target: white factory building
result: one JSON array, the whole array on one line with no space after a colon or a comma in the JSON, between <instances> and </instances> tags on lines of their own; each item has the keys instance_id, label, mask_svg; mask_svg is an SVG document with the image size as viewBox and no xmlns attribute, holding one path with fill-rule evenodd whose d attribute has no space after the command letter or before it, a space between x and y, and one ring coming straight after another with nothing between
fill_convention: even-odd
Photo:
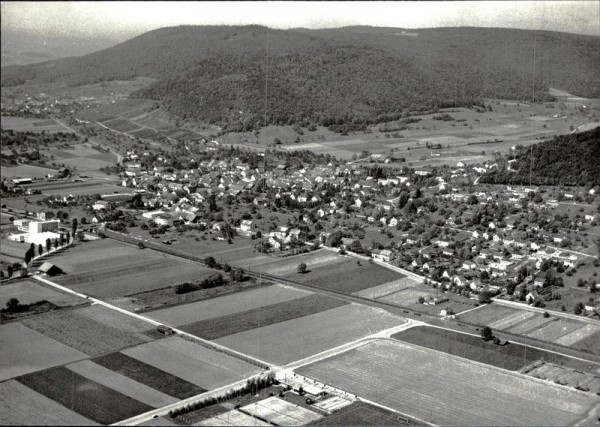
<instances>
[{"instance_id":1,"label":"white factory building","mask_svg":"<svg viewBox=\"0 0 600 427\"><path fill-rule=\"evenodd\" d=\"M28 230L25 233L13 234L9 236L9 239L14 241L31 243L45 245L47 239L53 240L60 238L59 229L60 220L40 221L34 221L18 220L19 223L15 222L19 230L23 231Z\"/></svg>"}]
</instances>

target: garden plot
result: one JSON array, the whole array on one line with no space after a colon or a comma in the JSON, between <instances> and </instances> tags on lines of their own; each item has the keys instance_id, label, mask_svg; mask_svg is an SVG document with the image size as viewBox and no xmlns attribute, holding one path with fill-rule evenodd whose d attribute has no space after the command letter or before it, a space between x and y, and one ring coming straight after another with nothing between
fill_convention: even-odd
<instances>
[{"instance_id":1,"label":"garden plot","mask_svg":"<svg viewBox=\"0 0 600 427\"><path fill-rule=\"evenodd\" d=\"M600 332L600 325L594 324L586 324L586 325L578 329L555 340L554 341L555 343L567 346L570 346L574 344Z\"/></svg>"},{"instance_id":2,"label":"garden plot","mask_svg":"<svg viewBox=\"0 0 600 427\"><path fill-rule=\"evenodd\" d=\"M236 313L261 307L266 305L275 304L300 298L311 295L311 292L295 289L291 287L277 284L236 293L208 300L185 304L170 308L150 312L145 315L151 318L172 326L179 326Z\"/></svg>"},{"instance_id":3,"label":"garden plot","mask_svg":"<svg viewBox=\"0 0 600 427\"><path fill-rule=\"evenodd\" d=\"M128 356L119 352L116 352L94 359L95 363L158 391L164 394L178 398L183 399L200 394L206 391L206 390L178 377Z\"/></svg>"},{"instance_id":4,"label":"garden plot","mask_svg":"<svg viewBox=\"0 0 600 427\"><path fill-rule=\"evenodd\" d=\"M271 426L272 424L262 421L253 416L249 415L238 410L231 410L194 424L198 426Z\"/></svg>"},{"instance_id":5,"label":"garden plot","mask_svg":"<svg viewBox=\"0 0 600 427\"><path fill-rule=\"evenodd\" d=\"M179 327L185 331L205 339L213 340L225 336L285 321L321 312L348 304L348 302L320 295L313 294L305 297L266 306L229 315L206 320Z\"/></svg>"},{"instance_id":6,"label":"garden plot","mask_svg":"<svg viewBox=\"0 0 600 427\"><path fill-rule=\"evenodd\" d=\"M581 323L572 322L562 319L558 319L555 321L547 324L538 329L532 331L527 334L530 337L548 341L554 341L557 339L582 327Z\"/></svg>"},{"instance_id":7,"label":"garden plot","mask_svg":"<svg viewBox=\"0 0 600 427\"><path fill-rule=\"evenodd\" d=\"M72 294L64 293L60 291L51 289L36 282L28 280L20 280L2 286L2 291L0 294L0 306L5 308L7 300L14 298L18 299L21 304L31 304L42 300L46 300L60 306L68 306L86 303L87 301Z\"/></svg>"},{"instance_id":8,"label":"garden plot","mask_svg":"<svg viewBox=\"0 0 600 427\"><path fill-rule=\"evenodd\" d=\"M224 354L214 351L192 342L176 337L156 341L121 351L126 355L130 356L164 371L184 379L198 386L208 390L214 389L243 379L253 374L261 372L259 368Z\"/></svg>"},{"instance_id":9,"label":"garden plot","mask_svg":"<svg viewBox=\"0 0 600 427\"><path fill-rule=\"evenodd\" d=\"M354 295L360 296L365 298L374 299L380 298L408 288L411 288L419 285L419 282L415 281L415 280L408 277L403 277L403 278L362 290L363 291L354 292Z\"/></svg>"},{"instance_id":10,"label":"garden plot","mask_svg":"<svg viewBox=\"0 0 600 427\"><path fill-rule=\"evenodd\" d=\"M240 411L262 418L275 425L298 426L309 424L323 417L322 415L274 396L240 408Z\"/></svg>"},{"instance_id":11,"label":"garden plot","mask_svg":"<svg viewBox=\"0 0 600 427\"><path fill-rule=\"evenodd\" d=\"M512 314L502 319L495 322L489 324L488 326L495 329L507 329L514 325L515 325L532 317L537 313L526 311L521 311Z\"/></svg>"},{"instance_id":12,"label":"garden plot","mask_svg":"<svg viewBox=\"0 0 600 427\"><path fill-rule=\"evenodd\" d=\"M11 425L38 425L98 425L95 422L65 407L43 395L29 388L15 380L12 380L0 383L0 425L8 426Z\"/></svg>"},{"instance_id":13,"label":"garden plot","mask_svg":"<svg viewBox=\"0 0 600 427\"><path fill-rule=\"evenodd\" d=\"M150 340L149 337L135 335L104 324L80 314L73 310L60 310L62 311L51 312L21 321L24 325L68 346L78 350L91 356L97 356L142 343Z\"/></svg>"},{"instance_id":14,"label":"garden plot","mask_svg":"<svg viewBox=\"0 0 600 427\"><path fill-rule=\"evenodd\" d=\"M463 359L420 347L387 340L377 340L344 353L299 369L300 374L326 382L331 385L376 402L423 421L447 425L572 425L587 417L589 411L600 403L600 398L560 386L536 381L522 375L474 363ZM398 369L399 365L411 367L409 369Z\"/></svg>"},{"instance_id":15,"label":"garden plot","mask_svg":"<svg viewBox=\"0 0 600 427\"><path fill-rule=\"evenodd\" d=\"M46 370L18 378L19 382L70 409L101 424L111 424L149 411L153 408L112 389L90 380L64 367L57 367Z\"/></svg>"},{"instance_id":16,"label":"garden plot","mask_svg":"<svg viewBox=\"0 0 600 427\"><path fill-rule=\"evenodd\" d=\"M344 306L307 316L227 336L214 341L220 344L271 362L284 365L364 337L405 323L405 319L391 314L383 310L356 304L350 304Z\"/></svg>"},{"instance_id":17,"label":"garden plot","mask_svg":"<svg viewBox=\"0 0 600 427\"><path fill-rule=\"evenodd\" d=\"M33 372L55 366L80 360L87 358L87 355L28 328L19 323L11 323L0 326L0 381L2 381Z\"/></svg>"},{"instance_id":18,"label":"garden plot","mask_svg":"<svg viewBox=\"0 0 600 427\"><path fill-rule=\"evenodd\" d=\"M558 320L555 318L545 318L541 315L539 313L536 317L531 317L527 320L514 326L510 329L506 328L498 328L501 329L508 329L511 333L520 334L526 334L549 323Z\"/></svg>"},{"instance_id":19,"label":"garden plot","mask_svg":"<svg viewBox=\"0 0 600 427\"><path fill-rule=\"evenodd\" d=\"M120 374L112 371L89 360L85 360L67 366L68 369L90 380L110 388L150 406L157 408L162 407L177 402L177 398L172 397Z\"/></svg>"}]
</instances>

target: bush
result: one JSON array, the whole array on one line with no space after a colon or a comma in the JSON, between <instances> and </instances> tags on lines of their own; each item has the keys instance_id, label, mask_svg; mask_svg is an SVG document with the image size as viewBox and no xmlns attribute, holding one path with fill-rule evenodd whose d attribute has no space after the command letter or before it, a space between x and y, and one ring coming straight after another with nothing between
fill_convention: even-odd
<instances>
[{"instance_id":1,"label":"bush","mask_svg":"<svg viewBox=\"0 0 600 427\"><path fill-rule=\"evenodd\" d=\"M186 282L186 283L181 284L177 285L174 287L176 295L177 294L183 294L191 292L199 289L199 287L191 283Z\"/></svg>"}]
</instances>

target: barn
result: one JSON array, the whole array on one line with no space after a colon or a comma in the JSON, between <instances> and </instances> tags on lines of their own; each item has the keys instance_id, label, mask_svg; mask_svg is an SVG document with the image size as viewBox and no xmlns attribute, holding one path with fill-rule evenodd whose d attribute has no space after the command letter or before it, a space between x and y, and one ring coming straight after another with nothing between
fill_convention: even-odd
<instances>
[{"instance_id":1,"label":"barn","mask_svg":"<svg viewBox=\"0 0 600 427\"><path fill-rule=\"evenodd\" d=\"M60 268L55 265L48 262L44 262L40 267L37 272L39 274L45 274L48 276L54 276L59 275L64 273Z\"/></svg>"}]
</instances>

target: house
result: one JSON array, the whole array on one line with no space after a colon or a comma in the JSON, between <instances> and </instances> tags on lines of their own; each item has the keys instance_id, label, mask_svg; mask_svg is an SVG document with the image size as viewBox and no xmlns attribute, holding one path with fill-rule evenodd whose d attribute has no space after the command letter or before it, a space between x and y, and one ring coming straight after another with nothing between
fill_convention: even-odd
<instances>
[{"instance_id":1,"label":"house","mask_svg":"<svg viewBox=\"0 0 600 427\"><path fill-rule=\"evenodd\" d=\"M282 242L277 238L273 236L271 236L268 241L268 242L273 248L277 249L281 249L282 245Z\"/></svg>"},{"instance_id":2,"label":"house","mask_svg":"<svg viewBox=\"0 0 600 427\"><path fill-rule=\"evenodd\" d=\"M383 249L385 250L376 250L372 251L372 257L376 259L383 262L389 262L394 259L395 259L395 255L392 251L388 249Z\"/></svg>"},{"instance_id":3,"label":"house","mask_svg":"<svg viewBox=\"0 0 600 427\"><path fill-rule=\"evenodd\" d=\"M92 206L93 210L97 211L106 210L108 206L108 203L109 202L100 200L101 201L96 201Z\"/></svg>"},{"instance_id":4,"label":"house","mask_svg":"<svg viewBox=\"0 0 600 427\"><path fill-rule=\"evenodd\" d=\"M527 303L531 303L540 298L539 294L535 290L530 292L526 295L526 301Z\"/></svg>"},{"instance_id":5,"label":"house","mask_svg":"<svg viewBox=\"0 0 600 427\"><path fill-rule=\"evenodd\" d=\"M174 330L170 327L163 325L158 325L156 329L157 331L158 332L164 335L172 335L174 334Z\"/></svg>"},{"instance_id":6,"label":"house","mask_svg":"<svg viewBox=\"0 0 600 427\"><path fill-rule=\"evenodd\" d=\"M58 275L63 274L63 272L60 268L55 265L48 262L44 262L40 267L37 272L39 274L44 274L48 276L54 276Z\"/></svg>"},{"instance_id":7,"label":"house","mask_svg":"<svg viewBox=\"0 0 600 427\"><path fill-rule=\"evenodd\" d=\"M172 226L173 224L173 219L170 217L166 215L160 214L161 215L157 215L154 219L155 223L159 225Z\"/></svg>"},{"instance_id":8,"label":"house","mask_svg":"<svg viewBox=\"0 0 600 427\"><path fill-rule=\"evenodd\" d=\"M253 222L252 220L242 220L240 226L240 230L243 232L247 233L251 233L255 231L256 230L256 226Z\"/></svg>"}]
</instances>

